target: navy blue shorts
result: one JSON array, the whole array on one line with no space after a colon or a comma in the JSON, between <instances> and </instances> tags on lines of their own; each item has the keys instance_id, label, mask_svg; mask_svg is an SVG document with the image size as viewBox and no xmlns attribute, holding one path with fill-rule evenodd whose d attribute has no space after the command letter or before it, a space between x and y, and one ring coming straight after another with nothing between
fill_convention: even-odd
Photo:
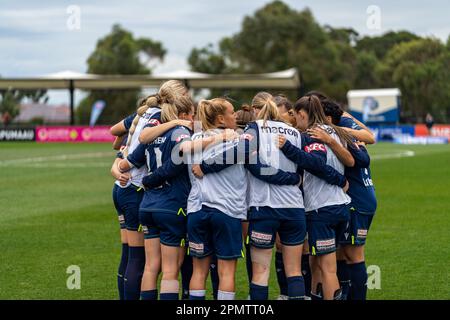
<instances>
[{"instance_id":1,"label":"navy blue shorts","mask_svg":"<svg viewBox=\"0 0 450 320\"><path fill-rule=\"evenodd\" d=\"M248 242L253 246L259 248L273 248L275 243L276 235L278 232L282 244L288 246L293 246L302 244L304 242L306 235L306 229L305 212L303 208L288 208L252 207L249 215L249 219Z\"/></svg>"},{"instance_id":2,"label":"navy blue shorts","mask_svg":"<svg viewBox=\"0 0 450 320\"><path fill-rule=\"evenodd\" d=\"M126 188L118 188L117 194L117 204L120 209L124 213L125 219L125 225L127 230L132 231L138 231L140 226L139 219L139 208L144 194L144 190L133 185L131 185Z\"/></svg>"},{"instance_id":3,"label":"navy blue shorts","mask_svg":"<svg viewBox=\"0 0 450 320\"><path fill-rule=\"evenodd\" d=\"M139 220L142 227L142 230L144 234L144 239L148 240L149 239L158 238L160 237L160 233L153 220L152 212L142 211L143 210L139 211Z\"/></svg>"},{"instance_id":4,"label":"navy blue shorts","mask_svg":"<svg viewBox=\"0 0 450 320\"><path fill-rule=\"evenodd\" d=\"M185 215L181 214L157 211L145 212L141 211L140 215L141 221L143 223L144 239L150 239L159 237L161 243L167 246L178 247L185 245L187 229L187 218Z\"/></svg>"},{"instance_id":5,"label":"navy blue shorts","mask_svg":"<svg viewBox=\"0 0 450 320\"><path fill-rule=\"evenodd\" d=\"M188 220L189 254L194 257L201 258L214 254L220 259L225 260L237 259L243 256L242 245L242 228L240 219L231 217L216 209L205 206L202 206L201 210L193 213L189 213Z\"/></svg>"},{"instance_id":6,"label":"navy blue shorts","mask_svg":"<svg viewBox=\"0 0 450 320\"><path fill-rule=\"evenodd\" d=\"M373 213L362 213L358 211L353 207L350 207L350 221L343 235L340 240L340 244L345 245L357 245L355 246L365 245L368 232L373 219L374 215Z\"/></svg>"},{"instance_id":7,"label":"navy blue shorts","mask_svg":"<svg viewBox=\"0 0 450 320\"><path fill-rule=\"evenodd\" d=\"M315 210L307 213L306 218L307 222L308 240L310 247L310 251L312 255L321 255L335 252L340 239L342 238L349 222L349 210L348 205L332 205Z\"/></svg>"},{"instance_id":8,"label":"navy blue shorts","mask_svg":"<svg viewBox=\"0 0 450 320\"><path fill-rule=\"evenodd\" d=\"M125 219L125 215L122 209L120 208L118 198L118 190L121 188L116 184L115 183L112 192L112 196L114 205L117 213L120 226L120 229L126 229Z\"/></svg>"}]
</instances>

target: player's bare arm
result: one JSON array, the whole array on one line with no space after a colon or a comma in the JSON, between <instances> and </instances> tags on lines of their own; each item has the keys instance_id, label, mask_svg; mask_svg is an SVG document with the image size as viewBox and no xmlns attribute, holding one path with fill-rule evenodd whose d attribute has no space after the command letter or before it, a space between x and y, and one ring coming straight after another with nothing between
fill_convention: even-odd
<instances>
[{"instance_id":1,"label":"player's bare arm","mask_svg":"<svg viewBox=\"0 0 450 320\"><path fill-rule=\"evenodd\" d=\"M311 137L320 141L328 145L338 158L345 166L350 167L354 166L355 162L351 154L346 148L341 145L334 139L324 130L320 128L316 127L314 128L308 129L308 133Z\"/></svg>"}]
</instances>

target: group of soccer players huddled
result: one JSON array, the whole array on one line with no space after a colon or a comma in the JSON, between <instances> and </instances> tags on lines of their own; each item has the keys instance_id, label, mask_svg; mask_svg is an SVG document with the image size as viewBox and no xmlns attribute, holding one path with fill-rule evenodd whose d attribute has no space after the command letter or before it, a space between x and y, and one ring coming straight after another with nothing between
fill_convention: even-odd
<instances>
[{"instance_id":1,"label":"group of soccer players huddled","mask_svg":"<svg viewBox=\"0 0 450 320\"><path fill-rule=\"evenodd\" d=\"M367 274L363 247L377 206L370 170L370 158L365 145L376 142L370 130L343 110L340 105L320 92L310 92L292 104L285 96L259 92L248 105L235 112L232 104L226 97L195 102L183 82L171 80L162 84L157 93L141 100L135 113L111 127L111 132L116 138L112 146L119 151L110 172L115 179L113 197L121 228L122 253L118 273L118 287L121 300L175 300L180 299L205 300L207 279L210 274L214 300L235 300L237 260L245 258L248 280L248 298L252 300L267 300L273 248L276 247L275 266L281 300L365 300L367 290Z\"/></svg>"}]
</instances>

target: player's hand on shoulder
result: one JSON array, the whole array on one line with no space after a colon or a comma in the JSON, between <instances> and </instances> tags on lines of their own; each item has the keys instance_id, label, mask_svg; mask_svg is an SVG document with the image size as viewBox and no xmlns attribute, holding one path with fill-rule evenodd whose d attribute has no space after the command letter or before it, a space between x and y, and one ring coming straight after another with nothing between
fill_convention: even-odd
<instances>
[{"instance_id":1,"label":"player's hand on shoulder","mask_svg":"<svg viewBox=\"0 0 450 320\"><path fill-rule=\"evenodd\" d=\"M193 164L192 170L192 174L193 172L194 176L200 179L204 176L204 174L201 169L199 164L195 164L194 166Z\"/></svg>"},{"instance_id":2,"label":"player's hand on shoulder","mask_svg":"<svg viewBox=\"0 0 450 320\"><path fill-rule=\"evenodd\" d=\"M307 130L307 132L312 138L320 141L326 144L327 144L331 143L333 139L326 131L319 127L315 127Z\"/></svg>"}]
</instances>

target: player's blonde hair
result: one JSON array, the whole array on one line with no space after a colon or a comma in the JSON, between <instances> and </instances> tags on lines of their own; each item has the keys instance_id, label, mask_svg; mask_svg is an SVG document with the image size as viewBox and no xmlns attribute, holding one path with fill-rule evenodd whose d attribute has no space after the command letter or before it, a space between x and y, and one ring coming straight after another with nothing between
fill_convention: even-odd
<instances>
[{"instance_id":1,"label":"player's blonde hair","mask_svg":"<svg viewBox=\"0 0 450 320\"><path fill-rule=\"evenodd\" d=\"M217 128L215 124L216 120L219 115L224 115L227 109L227 104L230 104L230 102L223 98L216 98L209 100L202 100L198 103L197 114L198 118L202 124L202 129L205 131Z\"/></svg>"},{"instance_id":2,"label":"player's blonde hair","mask_svg":"<svg viewBox=\"0 0 450 320\"><path fill-rule=\"evenodd\" d=\"M279 120L284 121L280 116L278 109L273 97L270 93L266 92L260 92L255 95L252 101L252 105L255 109L261 109L256 118L258 120L263 120L264 124L269 120L273 120L277 121Z\"/></svg>"},{"instance_id":3,"label":"player's blonde hair","mask_svg":"<svg viewBox=\"0 0 450 320\"><path fill-rule=\"evenodd\" d=\"M163 123L178 119L179 114L184 113L188 114L191 113L194 103L190 96L181 96L178 100L170 104L166 103L161 106L161 120Z\"/></svg>"},{"instance_id":4,"label":"player's blonde hair","mask_svg":"<svg viewBox=\"0 0 450 320\"><path fill-rule=\"evenodd\" d=\"M187 88L181 81L175 80L170 80L163 83L160 88L157 94L151 95L146 98L140 102L136 115L129 130L126 146L124 151L124 155L127 156L129 147L131 143L137 125L140 119L150 107L159 107L163 110L173 108L176 101L180 100L184 96L188 96L189 92Z\"/></svg>"}]
</instances>

